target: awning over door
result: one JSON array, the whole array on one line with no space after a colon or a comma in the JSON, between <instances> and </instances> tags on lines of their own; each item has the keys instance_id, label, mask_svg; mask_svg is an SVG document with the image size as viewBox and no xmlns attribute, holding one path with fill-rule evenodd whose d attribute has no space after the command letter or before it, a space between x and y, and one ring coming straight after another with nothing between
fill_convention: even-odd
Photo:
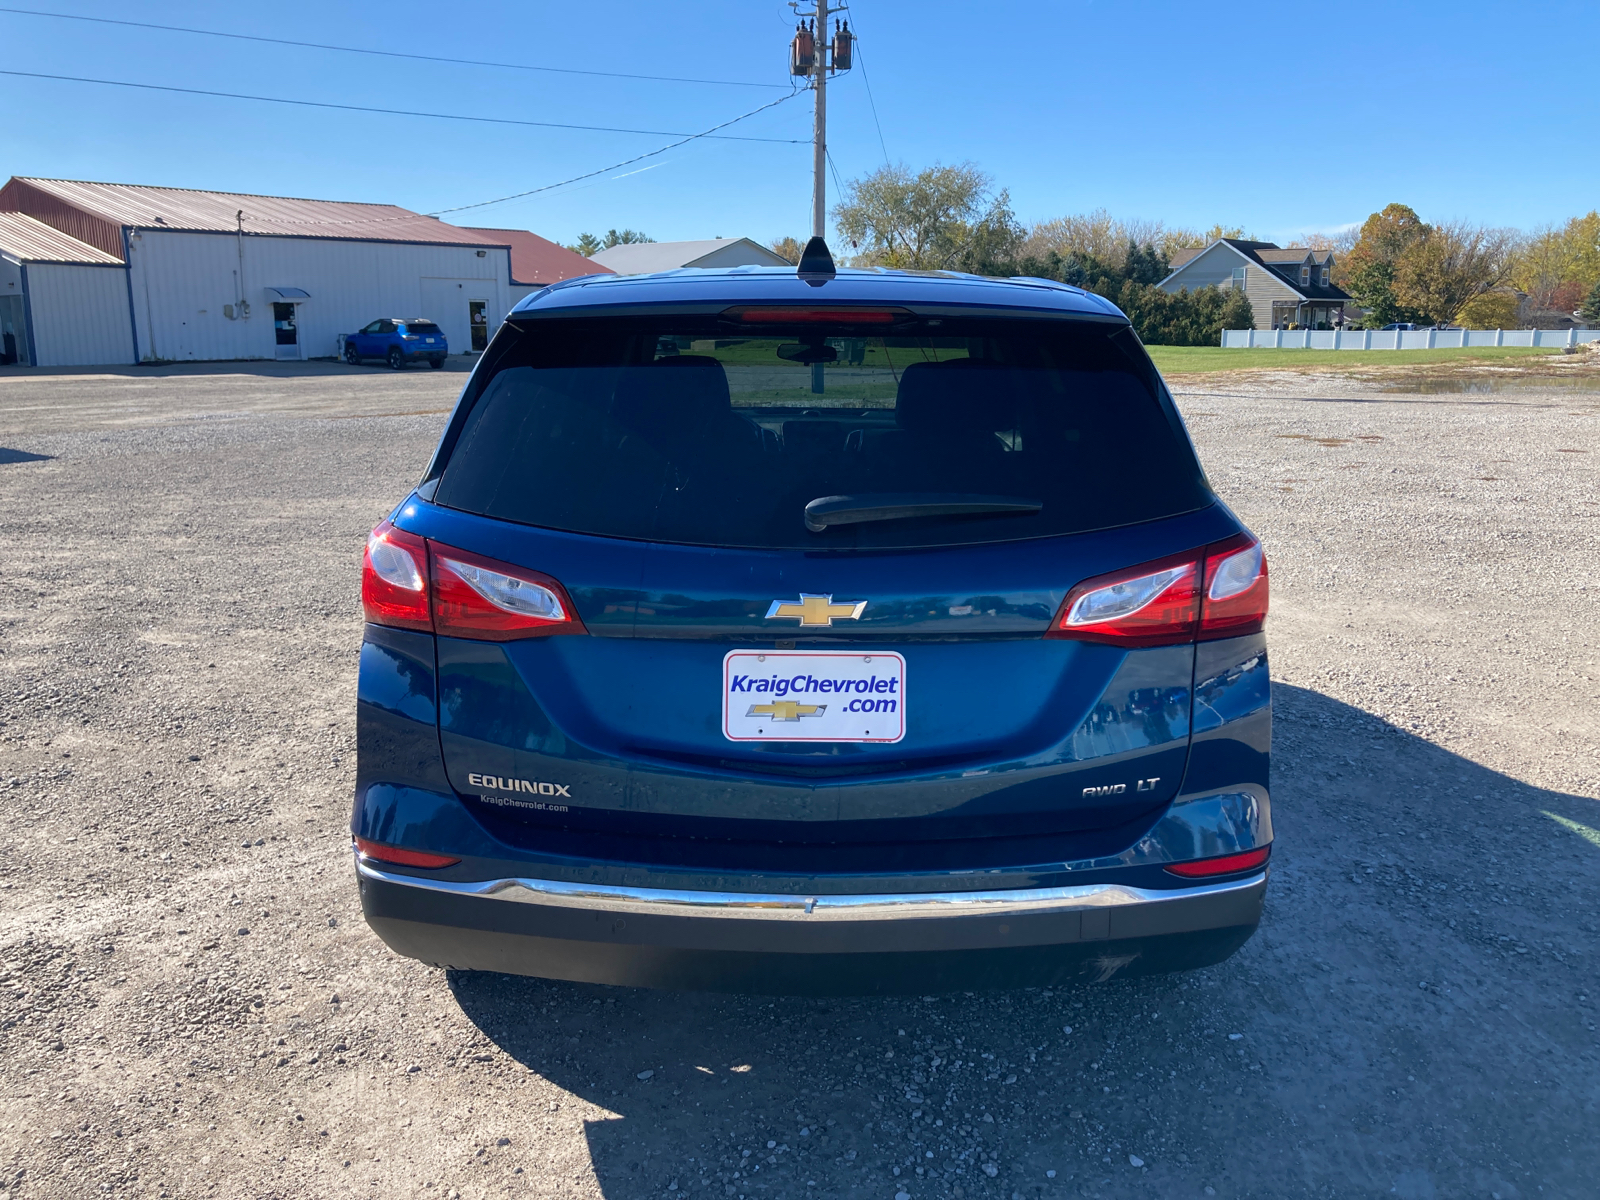
<instances>
[{"instance_id":1,"label":"awning over door","mask_svg":"<svg viewBox=\"0 0 1600 1200\"><path fill-rule=\"evenodd\" d=\"M280 302L296 303L311 299L309 293L302 289L293 287L267 287L265 290L268 295Z\"/></svg>"}]
</instances>

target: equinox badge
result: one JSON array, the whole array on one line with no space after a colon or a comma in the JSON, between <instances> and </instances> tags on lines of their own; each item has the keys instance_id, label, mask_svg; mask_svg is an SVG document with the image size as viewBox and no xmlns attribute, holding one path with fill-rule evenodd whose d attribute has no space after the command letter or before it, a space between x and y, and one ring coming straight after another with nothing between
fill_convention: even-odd
<instances>
[{"instance_id":1,"label":"equinox badge","mask_svg":"<svg viewBox=\"0 0 1600 1200\"><path fill-rule=\"evenodd\" d=\"M801 627L830 627L835 619L859 620L868 601L844 602L834 604L832 594L821 595L801 593L799 603L773 600L764 619L796 619Z\"/></svg>"}]
</instances>

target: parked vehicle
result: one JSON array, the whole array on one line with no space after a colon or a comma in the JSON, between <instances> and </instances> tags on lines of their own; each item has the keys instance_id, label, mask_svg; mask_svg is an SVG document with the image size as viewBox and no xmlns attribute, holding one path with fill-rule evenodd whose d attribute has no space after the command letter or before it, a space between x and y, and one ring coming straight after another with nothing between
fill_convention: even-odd
<instances>
[{"instance_id":1,"label":"parked vehicle","mask_svg":"<svg viewBox=\"0 0 1600 1200\"><path fill-rule=\"evenodd\" d=\"M1384 331L1417 331L1423 327L1413 323L1389 323L1380 327Z\"/></svg>"},{"instance_id":2,"label":"parked vehicle","mask_svg":"<svg viewBox=\"0 0 1600 1200\"><path fill-rule=\"evenodd\" d=\"M575 279L529 296L496 334L456 407L421 483L370 536L364 557L354 852L365 918L391 948L434 965L629 985L801 993L1019 986L1198 967L1227 959L1258 926L1270 855L1267 569L1260 544L1209 487L1170 395L1123 314L1106 300L1063 284L819 269L811 268Z\"/></svg>"},{"instance_id":3,"label":"parked vehicle","mask_svg":"<svg viewBox=\"0 0 1600 1200\"><path fill-rule=\"evenodd\" d=\"M401 319L388 318L374 321L356 333L345 335L345 358L352 366L373 359L385 360L391 368L398 370L410 363L425 361L433 368L442 368L448 353L448 343L445 335L436 323L420 318Z\"/></svg>"}]
</instances>

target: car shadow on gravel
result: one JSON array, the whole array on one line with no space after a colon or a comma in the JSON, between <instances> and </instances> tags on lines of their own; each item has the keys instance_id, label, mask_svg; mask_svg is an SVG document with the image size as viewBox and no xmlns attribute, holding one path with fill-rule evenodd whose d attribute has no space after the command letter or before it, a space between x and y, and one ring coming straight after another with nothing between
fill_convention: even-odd
<instances>
[{"instance_id":1,"label":"car shadow on gravel","mask_svg":"<svg viewBox=\"0 0 1600 1200\"><path fill-rule=\"evenodd\" d=\"M1511 1143L1520 1161L1552 1163L1543 1185L1579 1184L1570 1138L1582 1138L1592 1041L1571 1013L1596 946L1593 873L1600 860L1600 801L1528 786L1316 691L1275 684L1275 876L1261 933L1229 962L1200 971L1078 987L891 998L793 999L657 992L451 971L447 981L466 1018L515 1063L613 1115L585 1123L592 1166L604 1196L912 1196L1303 1194L1306 1174L1363 1191L1422 1196L1509 1187L1494 1147ZM1555 1088L1510 1108L1492 1083L1534 1070Z\"/></svg>"}]
</instances>

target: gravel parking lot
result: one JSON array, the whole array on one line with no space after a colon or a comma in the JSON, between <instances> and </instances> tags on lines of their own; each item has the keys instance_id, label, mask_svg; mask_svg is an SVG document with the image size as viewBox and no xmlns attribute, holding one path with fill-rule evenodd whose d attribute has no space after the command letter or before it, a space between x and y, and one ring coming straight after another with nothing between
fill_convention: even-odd
<instances>
[{"instance_id":1,"label":"gravel parking lot","mask_svg":"<svg viewBox=\"0 0 1600 1200\"><path fill-rule=\"evenodd\" d=\"M348 849L361 539L420 472L462 375L329 366L136 369L107 374L0 374L0 1197L803 1197L1576 1197L1596 1194L1600 1092L1600 703L1600 369L1491 391L1439 391L1422 376L1239 375L1173 382L1217 488L1266 541L1275 592L1270 630L1277 708L1274 874L1261 933L1230 962L1189 975L1044 991L879 1000L794 1001L654 993L435 971L392 955L361 922Z\"/></svg>"}]
</instances>

